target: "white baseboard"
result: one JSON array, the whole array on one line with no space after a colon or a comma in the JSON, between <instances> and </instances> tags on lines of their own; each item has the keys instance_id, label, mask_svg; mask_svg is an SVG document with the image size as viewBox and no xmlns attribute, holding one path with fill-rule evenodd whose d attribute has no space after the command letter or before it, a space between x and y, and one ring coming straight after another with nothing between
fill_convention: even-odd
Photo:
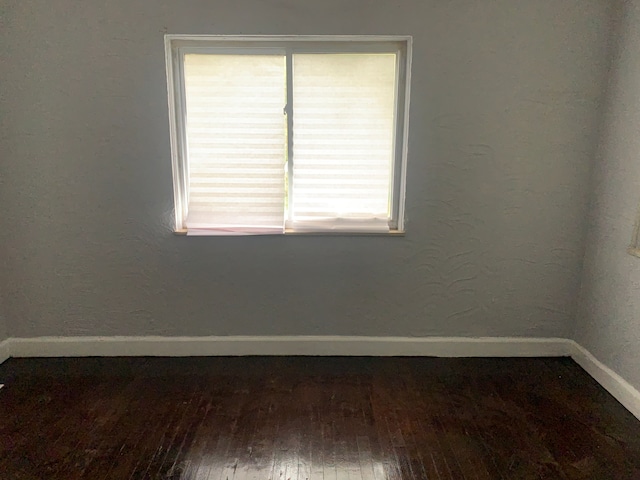
<instances>
[{"instance_id":1,"label":"white baseboard","mask_svg":"<svg viewBox=\"0 0 640 480\"><path fill-rule=\"evenodd\" d=\"M613 396L635 416L640 420L640 392L618 374L600 361L586 349L576 342L572 341L573 347L572 358L604 388Z\"/></svg>"},{"instance_id":2,"label":"white baseboard","mask_svg":"<svg viewBox=\"0 0 640 480\"><path fill-rule=\"evenodd\" d=\"M478 338L456 337L373 337L351 336L216 336L212 337L54 337L10 338L10 351L12 356L19 357L143 356L219 356L272 355L300 355L323 356L333 355L356 356L427 356L450 357L509 357L570 356L573 347L568 340L559 338L482 337Z\"/></svg>"},{"instance_id":3,"label":"white baseboard","mask_svg":"<svg viewBox=\"0 0 640 480\"><path fill-rule=\"evenodd\" d=\"M559 338L495 337L376 337L354 336L219 336L197 337L117 337L56 337L10 338L0 343L0 363L10 357L75 357L98 356L239 356L252 355L369 356L424 356L447 357L547 357L570 356L634 415L640 419L640 392L619 375L595 358L592 354L572 340Z\"/></svg>"}]
</instances>

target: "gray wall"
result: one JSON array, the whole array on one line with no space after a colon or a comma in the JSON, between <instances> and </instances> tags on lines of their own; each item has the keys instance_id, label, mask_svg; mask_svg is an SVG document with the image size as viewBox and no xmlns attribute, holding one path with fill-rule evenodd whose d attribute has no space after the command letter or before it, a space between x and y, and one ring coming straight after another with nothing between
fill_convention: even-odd
<instances>
[{"instance_id":1,"label":"gray wall","mask_svg":"<svg viewBox=\"0 0 640 480\"><path fill-rule=\"evenodd\" d=\"M584 280L575 338L601 361L613 369L636 387L640 388L640 283L640 259L627 254L640 197L640 0L626 2L626 9L618 31L619 42L611 84L603 138L594 173L594 193L584 270Z\"/></svg>"},{"instance_id":2,"label":"gray wall","mask_svg":"<svg viewBox=\"0 0 640 480\"><path fill-rule=\"evenodd\" d=\"M5 320L0 313L0 342L8 338L8 332Z\"/></svg>"},{"instance_id":3,"label":"gray wall","mask_svg":"<svg viewBox=\"0 0 640 480\"><path fill-rule=\"evenodd\" d=\"M3 69L0 87L1 135L0 242L7 247L7 265L0 270L0 297L15 336L60 335L356 334L361 335L498 335L567 336L572 330L584 244L590 170L600 97L607 66L608 0L482 0L377 2L362 0L108 0L0 0L4 24L0 30ZM184 238L171 234L172 195L163 40L164 32L227 34L411 34L415 37L407 208L406 238L293 237L249 238Z\"/></svg>"}]
</instances>

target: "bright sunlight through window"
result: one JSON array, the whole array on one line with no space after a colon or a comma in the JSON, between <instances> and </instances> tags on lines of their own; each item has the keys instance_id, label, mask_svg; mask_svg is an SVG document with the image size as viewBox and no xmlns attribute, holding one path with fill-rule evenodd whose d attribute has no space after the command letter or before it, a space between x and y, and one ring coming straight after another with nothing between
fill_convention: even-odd
<instances>
[{"instance_id":1,"label":"bright sunlight through window","mask_svg":"<svg viewBox=\"0 0 640 480\"><path fill-rule=\"evenodd\" d=\"M247 37L177 36L167 35L166 42L174 179L176 230L191 235L242 235L320 232L383 233L403 230L409 71L410 37Z\"/></svg>"}]
</instances>

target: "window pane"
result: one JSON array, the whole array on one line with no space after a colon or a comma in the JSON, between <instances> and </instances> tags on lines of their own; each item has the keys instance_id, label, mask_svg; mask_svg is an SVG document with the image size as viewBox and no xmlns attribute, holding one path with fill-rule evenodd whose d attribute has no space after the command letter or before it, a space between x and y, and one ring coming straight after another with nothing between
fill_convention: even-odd
<instances>
[{"instance_id":1,"label":"window pane","mask_svg":"<svg viewBox=\"0 0 640 480\"><path fill-rule=\"evenodd\" d=\"M293 56L294 144L293 220L303 222L317 219L344 218L364 219L378 218L386 221L390 214L390 187L394 154L394 127L396 60L395 54L297 54Z\"/></svg>"},{"instance_id":2,"label":"window pane","mask_svg":"<svg viewBox=\"0 0 640 480\"><path fill-rule=\"evenodd\" d=\"M200 228L253 232L272 228L282 233L284 217L284 169L286 145L284 108L286 100L285 59L283 55L235 55L187 54L184 58L184 70L187 118L186 131L188 154L189 192L187 226L189 230Z\"/></svg>"}]
</instances>

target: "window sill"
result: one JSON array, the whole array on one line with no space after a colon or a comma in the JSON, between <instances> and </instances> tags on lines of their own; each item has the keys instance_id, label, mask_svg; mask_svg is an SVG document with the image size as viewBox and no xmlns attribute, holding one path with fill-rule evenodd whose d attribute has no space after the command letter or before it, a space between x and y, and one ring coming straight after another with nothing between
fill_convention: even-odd
<instances>
[{"instance_id":1,"label":"window sill","mask_svg":"<svg viewBox=\"0 0 640 480\"><path fill-rule=\"evenodd\" d=\"M640 257L640 248L637 248L631 247L628 249L628 253L633 256Z\"/></svg>"},{"instance_id":2,"label":"window sill","mask_svg":"<svg viewBox=\"0 0 640 480\"><path fill-rule=\"evenodd\" d=\"M397 230L391 230L388 232L351 232L339 231L333 232L329 231L307 232L298 231L287 229L285 231L284 236L344 236L349 237L355 236L362 237L360 236L371 237L405 237L405 231ZM183 236L187 236L187 229L173 231L174 235ZM267 235L270 236L283 236L283 235Z\"/></svg>"}]
</instances>

